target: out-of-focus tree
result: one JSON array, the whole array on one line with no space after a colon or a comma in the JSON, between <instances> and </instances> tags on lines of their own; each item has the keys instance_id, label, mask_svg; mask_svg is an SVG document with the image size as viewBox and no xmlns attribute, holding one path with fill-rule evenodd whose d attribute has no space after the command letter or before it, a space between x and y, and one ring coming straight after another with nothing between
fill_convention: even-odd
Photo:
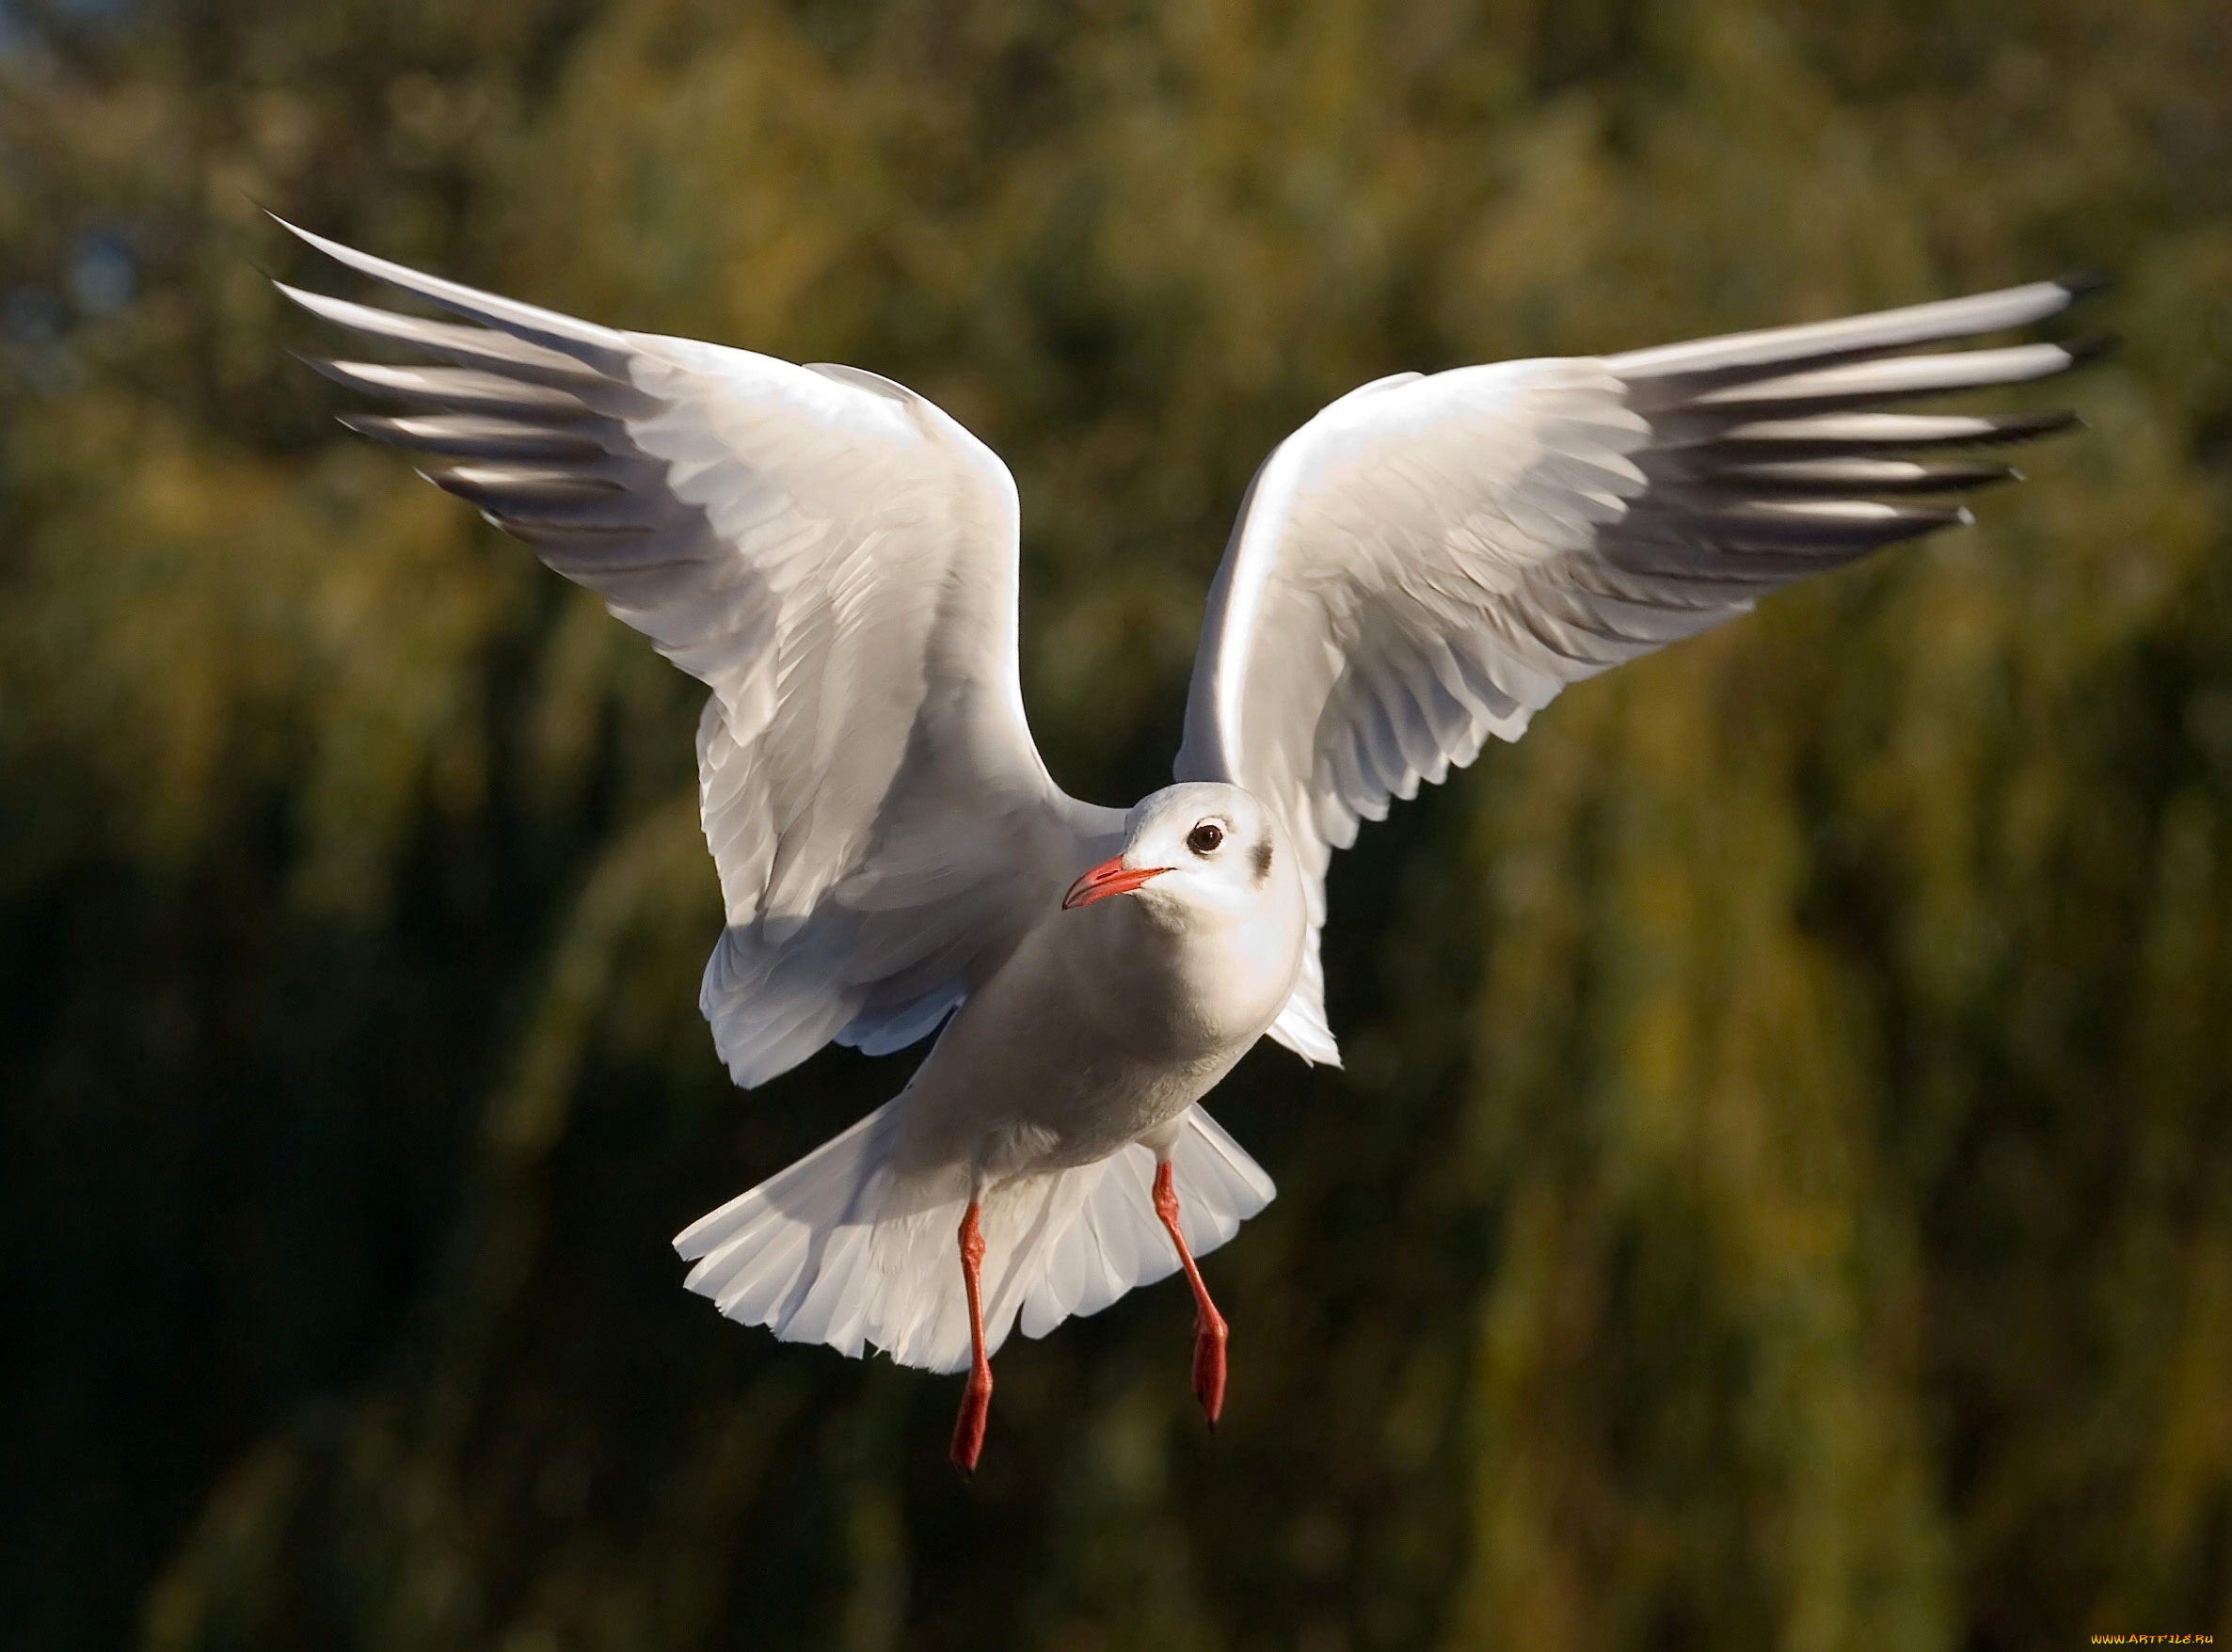
<instances>
[{"instance_id":1,"label":"out-of-focus tree","mask_svg":"<svg viewBox=\"0 0 2232 1652\"><path fill-rule=\"evenodd\" d=\"M2232 11L2203 0L1810 6L1780 0L709 4L702 0L9 0L0 10L0 1637L26 1646L268 1647L2033 1647L2115 1630L2232 1629ZM1008 457L1025 498L1025 681L1035 730L1065 786L1122 802L1164 777L1205 582L1252 467L1317 405L1370 376L1505 356L1604 350L2105 267L2124 354L2069 387L2092 432L2039 453L1977 527L1777 599L1759 616L1584 687L1339 865L1328 963L1346 1073L1252 1056L1217 1107L1281 1180L1282 1199L1210 1265L1236 1334L1227 1426L1204 1438L1183 1382L1188 1303L1165 1289L1007 1353L985 1472L965 1490L942 1462L951 1385L741 1332L681 1293L664 1235L888 1095L914 1059L831 1056L748 1098L726 1088L693 1005L719 905L694 817L692 684L400 463L342 438L264 268L330 287L258 205L395 258L602 320L875 368L931 393Z\"/></svg>"}]
</instances>

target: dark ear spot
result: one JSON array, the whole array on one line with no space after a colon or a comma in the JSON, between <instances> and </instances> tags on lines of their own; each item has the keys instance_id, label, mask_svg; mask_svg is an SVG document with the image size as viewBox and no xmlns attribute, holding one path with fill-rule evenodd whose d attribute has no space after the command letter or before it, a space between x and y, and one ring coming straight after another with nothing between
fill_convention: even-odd
<instances>
[{"instance_id":1,"label":"dark ear spot","mask_svg":"<svg viewBox=\"0 0 2232 1652\"><path fill-rule=\"evenodd\" d=\"M1273 848L1270 836L1267 834L1252 850L1254 886L1261 887L1267 878L1273 862Z\"/></svg>"}]
</instances>

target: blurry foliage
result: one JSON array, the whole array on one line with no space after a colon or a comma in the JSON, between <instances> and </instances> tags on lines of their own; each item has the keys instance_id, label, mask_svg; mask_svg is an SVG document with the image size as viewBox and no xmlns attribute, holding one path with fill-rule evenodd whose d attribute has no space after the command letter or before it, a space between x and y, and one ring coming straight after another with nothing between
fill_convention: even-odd
<instances>
[{"instance_id":1,"label":"blurry foliage","mask_svg":"<svg viewBox=\"0 0 2232 1652\"><path fill-rule=\"evenodd\" d=\"M2232 1630L2232 13L2218 1L1395 0L714 4L712 0L7 0L0 33L0 1640L22 1645L465 1647L2033 1647L2108 1630ZM261 267L327 285L257 204L390 256L604 320L875 368L930 392L1009 458L1024 494L1026 690L1055 773L1081 795L1128 801L1165 776L1204 585L1252 468L1331 395L1390 370L1635 345L2105 267L2124 354L2067 387L2093 432L2030 456L2031 484L1983 501L1980 526L1778 599L1758 617L1583 688L1338 866L1328 959L1346 1074L1252 1056L1215 1107L1282 1181L1282 1199L1209 1267L1236 1335L1227 1426L1205 1438L1187 1394L1185 1293L1164 1288L1006 1354L985 1472L965 1490L942 1462L953 1385L739 1331L683 1293L664 1237L893 1091L913 1061L830 1055L755 1096L727 1089L693 1005L719 904L694 818L691 684L395 460L348 443Z\"/></svg>"}]
</instances>

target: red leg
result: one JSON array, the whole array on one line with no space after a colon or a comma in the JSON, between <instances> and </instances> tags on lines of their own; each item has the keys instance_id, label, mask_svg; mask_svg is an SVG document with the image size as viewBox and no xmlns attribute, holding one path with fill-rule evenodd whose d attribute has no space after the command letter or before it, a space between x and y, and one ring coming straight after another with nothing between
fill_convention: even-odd
<instances>
[{"instance_id":1,"label":"red leg","mask_svg":"<svg viewBox=\"0 0 2232 1652\"><path fill-rule=\"evenodd\" d=\"M1156 1215L1169 1231L1196 1300L1197 1313L1192 1377L1194 1390L1212 1430L1220 1419L1226 1382L1227 1324L1215 1306L1181 1231L1172 1163L1165 1161L1158 1163L1153 1186L1153 1200Z\"/></svg>"},{"instance_id":2,"label":"red leg","mask_svg":"<svg viewBox=\"0 0 2232 1652\"><path fill-rule=\"evenodd\" d=\"M979 1227L979 1203L971 1199L957 1231L971 1327L973 1362L961 1403L950 1449L950 1459L965 1477L974 1476L986 1432L993 1380L985 1347L981 1308L980 1267L986 1247Z\"/></svg>"}]
</instances>

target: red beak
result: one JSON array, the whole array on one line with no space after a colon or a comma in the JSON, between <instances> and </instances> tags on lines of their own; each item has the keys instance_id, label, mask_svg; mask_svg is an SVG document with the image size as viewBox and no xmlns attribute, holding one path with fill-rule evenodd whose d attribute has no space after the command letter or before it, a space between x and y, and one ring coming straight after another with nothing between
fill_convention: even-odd
<instances>
[{"instance_id":1,"label":"red beak","mask_svg":"<svg viewBox=\"0 0 2232 1652\"><path fill-rule=\"evenodd\" d=\"M1070 886L1061 902L1062 910L1076 909L1110 897L1131 893L1171 868L1167 867L1132 868L1124 866L1117 856L1088 870Z\"/></svg>"}]
</instances>

